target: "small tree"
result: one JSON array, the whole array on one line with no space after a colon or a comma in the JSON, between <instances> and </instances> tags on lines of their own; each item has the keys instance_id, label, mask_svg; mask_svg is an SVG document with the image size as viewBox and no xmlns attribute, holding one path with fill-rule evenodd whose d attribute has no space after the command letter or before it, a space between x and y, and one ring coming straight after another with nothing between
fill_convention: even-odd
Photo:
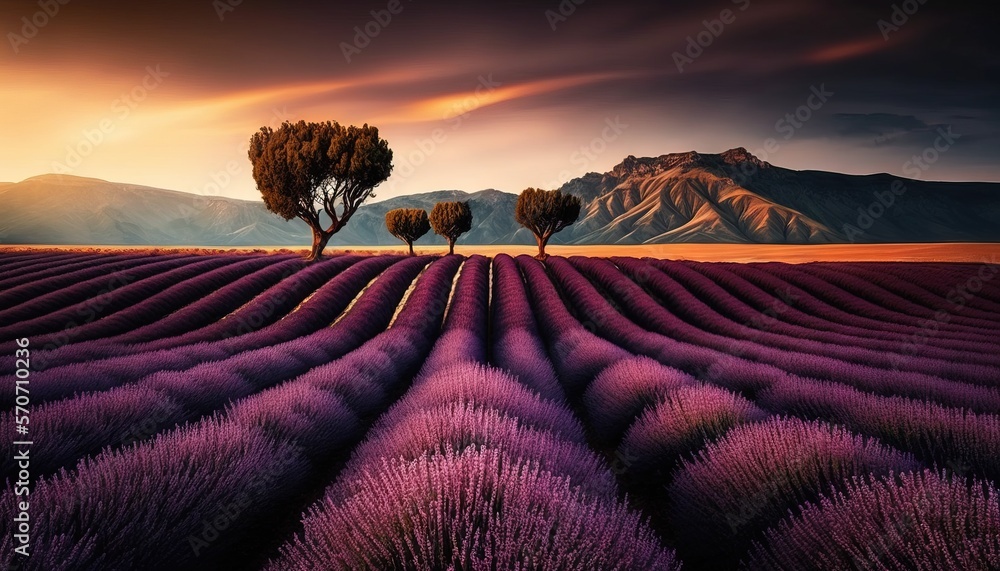
<instances>
[{"instance_id":1,"label":"small tree","mask_svg":"<svg viewBox=\"0 0 1000 571\"><path fill-rule=\"evenodd\" d=\"M388 178L392 170L392 153L386 141L380 138L377 128L366 125L345 127L330 121L318 123L300 121L296 123L285 122L276 130L266 126L251 137L248 154L253 166L253 176L267 208L285 219L300 218L310 227L314 238L309 260L319 259L331 236L344 227L363 202L373 196L373 189ZM325 212L332 222L324 228L320 213ZM342 212L336 212L339 201Z\"/></svg>"},{"instance_id":2,"label":"small tree","mask_svg":"<svg viewBox=\"0 0 1000 571\"><path fill-rule=\"evenodd\" d=\"M532 232L535 236L539 250L536 258L544 260L547 256L544 251L545 247L552 236L572 224L578 219L581 208L581 202L579 198L573 195L565 194L558 190L546 191L533 188L528 188L521 193L517 201L515 214L517 222Z\"/></svg>"},{"instance_id":3,"label":"small tree","mask_svg":"<svg viewBox=\"0 0 1000 571\"><path fill-rule=\"evenodd\" d=\"M422 209L401 208L392 210L386 213L385 220L388 231L397 238L405 242L409 247L409 254L414 256L413 242L427 233L430 229L427 212Z\"/></svg>"},{"instance_id":4,"label":"small tree","mask_svg":"<svg viewBox=\"0 0 1000 571\"><path fill-rule=\"evenodd\" d=\"M442 202L436 204L430 214L429 221L435 233L446 238L449 244L449 254L454 254L455 241L463 234L471 229L473 218L468 202Z\"/></svg>"}]
</instances>

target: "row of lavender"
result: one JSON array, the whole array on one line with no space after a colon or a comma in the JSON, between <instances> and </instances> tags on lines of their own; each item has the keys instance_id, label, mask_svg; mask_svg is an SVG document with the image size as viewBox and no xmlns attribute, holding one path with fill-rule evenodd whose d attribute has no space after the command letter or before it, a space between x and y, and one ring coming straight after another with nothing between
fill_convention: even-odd
<instances>
[{"instance_id":1,"label":"row of lavender","mask_svg":"<svg viewBox=\"0 0 1000 571\"><path fill-rule=\"evenodd\" d=\"M232 259L200 260L193 256L170 256L152 259L122 256L111 261L99 260L96 268L86 268L22 284L0 291L0 306L12 306L0 312L7 333L0 345L13 345L13 337L30 335L35 349L32 370L38 373L59 364L58 353L75 351L83 355L80 360L87 360L101 356L96 347L115 338L114 330L125 331L124 335L146 323L157 323L159 316L174 326L166 331L168 335L181 328L189 330L209 321L222 318L233 305L242 303L259 291L252 288L234 297L230 286L221 286L225 291L212 291L228 280L239 277L241 269L253 270L247 266L212 270L204 264L232 263ZM4 371L13 370L13 353L7 350L0 358ZM193 310L186 304L192 300L192 294L214 302L201 304ZM261 261L251 260L259 271L273 276L274 271ZM2 382L0 391L5 397L11 385ZM267 286L266 280L262 285L254 284L254 288Z\"/></svg>"},{"instance_id":2,"label":"row of lavender","mask_svg":"<svg viewBox=\"0 0 1000 571\"><path fill-rule=\"evenodd\" d=\"M704 264L679 264L654 262L657 267L668 272L679 271L684 266L705 274L723 285L727 275L773 292L787 292L786 297L796 303L787 304L793 309L799 308L798 299L803 298L802 309L841 325L859 325L875 332L898 333L904 341L915 331L922 329L927 318L952 305L949 299L953 289L956 293L963 283L978 278L979 270L970 268L962 281L954 276L940 279L955 280L951 288L935 293L935 297L925 300L926 305L907 303L905 310L892 310L885 308L895 300L897 304L905 303L890 291L870 282L854 283L854 288L848 290L803 271L803 266L774 265ZM978 320L971 330L946 323L941 338L932 340L936 344L955 347L954 340L962 341L963 334L972 333L972 340L987 330L997 328L994 309L994 320ZM967 304L978 305L991 296L985 295L963 297ZM933 266L920 264L921 270L934 276ZM913 276L912 281L921 284L926 277ZM983 283L984 291L991 289L988 283ZM731 291L738 293L742 291L741 287Z\"/></svg>"},{"instance_id":3,"label":"row of lavender","mask_svg":"<svg viewBox=\"0 0 1000 571\"><path fill-rule=\"evenodd\" d=\"M178 308L161 319L126 309L116 312L106 306L99 320L124 314L132 328L119 335L86 340L75 337L69 343L48 349L41 339L32 339L37 348L32 363L36 401L48 401L64 398L82 387L86 390L105 390L153 372L177 369L294 339L329 324L357 293L398 258L370 259L360 263L358 257L345 256L296 272L246 301L240 297L234 301L232 286L242 290L246 284L242 278L192 304L194 313L175 302L171 306ZM203 312L202 303L224 306L243 305L211 323L203 324L200 317L191 318ZM170 299L175 288L208 278L206 274L165 289L147 300ZM117 300L129 288L121 288L108 297ZM147 286L144 279L128 286ZM254 284L250 289L259 290L262 286ZM256 273L247 278L258 278ZM164 334L157 339L158 331Z\"/></svg>"},{"instance_id":4,"label":"row of lavender","mask_svg":"<svg viewBox=\"0 0 1000 571\"><path fill-rule=\"evenodd\" d=\"M873 568L994 568L1000 561L1000 516L995 485L965 478L968 471L998 481L997 463L991 451L1000 446L1000 423L995 415L938 405L923 398L884 397L849 386L856 383L890 395L910 382L925 394L928 388L963 387L965 383L917 374L894 377L890 372L858 381L850 364L838 363L817 380L789 373L824 371L790 351L775 351L748 334L725 326L699 327L664 309L674 302L689 311L698 299L674 281L668 287L660 270L635 260L616 260L631 280L605 261L549 259L545 269L531 258L520 259L563 384L578 401L595 443L618 469L624 485L638 494L666 536L673 538L688 568L735 569L741 561L748 568L816 569ZM988 371L971 387L972 394L991 385ZM685 316L701 326L708 320L695 309ZM917 454L923 462L886 444ZM567 305L550 303L562 296ZM818 365L835 364L829 357Z\"/></svg>"},{"instance_id":5,"label":"row of lavender","mask_svg":"<svg viewBox=\"0 0 1000 571\"><path fill-rule=\"evenodd\" d=\"M663 272L629 259L622 261L622 268L633 279L626 279L609 261L577 259L573 262L601 287L608 300L565 261L552 260L553 279L580 289L580 295L573 297L573 303L588 324L610 340L635 352L660 359L666 364L700 375L711 376L719 366L737 366L744 361L770 365L800 376L849 384L863 390L887 396L903 396L934 401L947 406L963 407L976 412L994 414L1000 410L1000 389L996 385L998 370L995 366L964 363L968 355L959 353L954 357L959 363L927 358L923 360L929 368L955 372L955 377L968 377L973 380L964 380L924 372L874 366L791 350L781 350L756 340L760 330L746 331L742 338L739 333L713 333L687 321L665 307L668 303L661 300L661 295L674 295L696 306L698 299L681 288L666 289ZM656 298L641 287L639 283L645 284ZM608 299L625 314L618 313ZM725 317L715 313L720 323Z\"/></svg>"},{"instance_id":6,"label":"row of lavender","mask_svg":"<svg viewBox=\"0 0 1000 571\"><path fill-rule=\"evenodd\" d=\"M212 299L203 304L197 304L192 308L186 308L184 312L176 312L171 316L171 320L161 320L142 329L149 330L147 334L156 337L165 337L172 343L182 344L188 340L181 336L177 336L175 331L171 330L169 321L173 323L191 323L191 316L212 314L203 310L211 301L211 305L223 306L218 299ZM89 362L88 366L93 366L92 360L102 353L94 343L78 343L62 351L58 356L49 356L44 354L39 358L50 361L85 360ZM835 358L844 358L856 363L871 364L873 360L885 364L886 360L893 357L886 357L884 353L875 351L861 351L846 349L832 344L820 347L832 353ZM995 375L997 369L993 366L1000 357L994 354L971 355L973 361L985 365L982 370L970 372L966 371L953 372L953 376L966 377L959 380L966 380L970 377L981 379L989 379ZM925 372L931 367L947 367L955 358L954 352L939 354L939 360L928 362L924 360L907 360L903 365L911 369L915 369ZM98 346L103 346L103 354L115 354L120 355L124 352L140 351L144 353L152 349L148 345L131 343L124 346L116 343L102 342ZM779 343L783 341L787 344L789 340L783 337L776 332L749 331L756 336L755 341L770 342L776 339ZM130 370L114 361L107 363L105 369L113 376L116 371ZM215 322L216 328L203 328L198 331L204 336L221 333L218 328L219 322ZM57 376L70 380L75 387L77 379L72 374L60 369ZM697 306L696 302L679 304L679 311L691 313L690 307ZM139 337L140 332L131 331L129 337ZM233 352L245 350L245 346L232 348ZM149 362L144 354L136 360ZM206 276L206 282L209 286L202 286L202 290L211 285ZM292 331L291 334L301 334L301 331ZM736 347L736 352L742 352L742 348ZM260 263L260 260L250 260L255 263ZM711 328L713 324L709 323L706 328ZM116 341L112 338L104 341ZM45 392L40 396L45 399ZM170 307L178 307L176 303ZM746 335L746 331L738 332ZM843 339L833 341L843 342ZM125 320L130 316L124 315ZM135 375L130 371L129 375ZM726 310L732 311L731 307ZM272 311L271 315L277 313ZM745 326L741 328L746 330Z\"/></svg>"},{"instance_id":7,"label":"row of lavender","mask_svg":"<svg viewBox=\"0 0 1000 571\"><path fill-rule=\"evenodd\" d=\"M964 313L955 315L945 327L964 326L975 328L995 326L995 313L998 307L989 298L975 295L984 290L996 292L996 285L990 283L996 271L992 264L985 263L976 267L955 271L945 267L940 271L933 265L928 275L919 276L910 271L910 278L894 277L891 273L875 271L862 264L837 265L819 264L809 264L800 268L799 275L806 275L851 294L863 303L871 304L881 312L894 312L914 320L933 316L933 311L928 312L928 307L938 307L945 300L965 299L967 303Z\"/></svg>"},{"instance_id":8,"label":"row of lavender","mask_svg":"<svg viewBox=\"0 0 1000 571\"><path fill-rule=\"evenodd\" d=\"M869 375L843 374L835 368L825 375L814 374L819 380L786 372L802 372L792 359L771 361L783 369L742 362L730 358L719 360L703 374L707 380L722 383L749 396L754 397L774 410L794 413L805 418L821 418L833 421L915 453L927 462L953 467L1000 482L1000 464L990 450L1000 446L1000 421L996 415L994 388L973 387L912 373L901 375L895 372L870 368ZM975 354L958 354L952 358L964 364L975 358ZM711 289L704 286L703 295L712 295ZM993 381L1000 381L1000 375L993 373Z\"/></svg>"},{"instance_id":9,"label":"row of lavender","mask_svg":"<svg viewBox=\"0 0 1000 571\"><path fill-rule=\"evenodd\" d=\"M165 348L202 340L211 340L238 334L230 327L251 309L259 311L262 301L294 299L295 294L306 295L338 272L349 266L359 258L344 256L305 270L300 260L249 259L238 265L206 271L199 261L179 260L167 264L184 264L179 268L164 267L162 261L135 268L118 268L113 273L78 282L69 287L38 292L32 299L10 310L34 317L28 322L36 325L35 340L44 361L35 366L35 370L112 355L116 356ZM281 318L283 307L274 307L267 317ZM109 331L106 320L123 323L116 331ZM6 312L0 312L20 327L24 322ZM258 327L268 324L259 318Z\"/></svg>"},{"instance_id":10,"label":"row of lavender","mask_svg":"<svg viewBox=\"0 0 1000 571\"><path fill-rule=\"evenodd\" d=\"M452 279L462 260L449 256L430 265L418 280L389 328L341 358L333 358L292 379L227 406L225 411L159 435L155 439L83 459L76 468L39 481L33 491L33 556L25 561L23 569L140 569L215 568L228 564L260 535L274 518L292 516L289 506L303 506L318 481L357 443L368 423L390 405L422 363L439 329ZM386 291L377 294L378 280L340 321L356 318L356 327L388 306L390 318L396 305ZM198 392L203 379L225 385L240 381L222 373L215 378L184 379L168 383L172 390ZM0 499L0 512L12 521L16 499L9 488ZM4 564L11 564L11 536L1 539ZM294 355L306 353L303 345Z\"/></svg>"},{"instance_id":11,"label":"row of lavender","mask_svg":"<svg viewBox=\"0 0 1000 571\"><path fill-rule=\"evenodd\" d=\"M37 406L32 412L32 432L39 443L35 450L38 460L33 467L36 474L50 473L109 446L113 448L150 437L163 430L208 415L257 392L282 383L352 351L387 327L398 303L420 269L428 263L428 259L414 258L394 264L358 297L351 310L334 324L297 337L298 321L311 320L314 327L330 323L374 276L364 261L355 264L325 285L305 306L275 326L252 335L263 339L252 343L249 335L239 337L240 344L220 342L182 346L152 354L106 359L96 364L82 363L46 371L32 383L36 398L53 395L56 382L66 395L71 391L90 391ZM13 432L14 413L0 413L0 426ZM16 466L12 458L3 458L3 476L12 475ZM381 262L373 271L378 271L391 260L373 259ZM322 312L309 312L311 307L322 308Z\"/></svg>"},{"instance_id":12,"label":"row of lavender","mask_svg":"<svg viewBox=\"0 0 1000 571\"><path fill-rule=\"evenodd\" d=\"M485 259L475 257L466 262L442 333L413 387L378 423L337 480L303 518L304 532L282 547L282 555L267 568L275 570L338 569L492 569L633 570L678 569L671 552L663 548L637 515L618 502L613 476L586 446L582 428L560 399L551 368L539 344L517 269L501 260L494 265L496 292L493 335L496 346L535 341L534 350L521 354L503 350L500 364L527 373L519 378L486 366L487 344L489 266Z\"/></svg>"},{"instance_id":13,"label":"row of lavender","mask_svg":"<svg viewBox=\"0 0 1000 571\"><path fill-rule=\"evenodd\" d=\"M51 509L42 516L44 558L31 561L40 568L163 568L216 566L284 501L292 497L339 452L386 399L385 383L399 367L411 368L423 358L391 355L385 349L435 337L434 321L399 315L383 338L382 351L367 352L375 339L330 366L324 364L272 390L258 390L282 382L282 354L299 358L317 345L326 349L368 327L381 328L378 312L395 306L386 291L412 280L412 270L427 263L419 259L395 264L351 305L350 311L321 336L317 332L265 356L259 369L247 368L243 353L216 363L202 375L191 375L200 365L176 375L159 373L122 386L51 404L41 410L40 427L55 426L44 438L61 445L40 455L70 463L89 452L71 439L84 433L94 446L116 431L94 420L111 418L113 427L163 409L151 409L164 394L175 400L162 428L205 415L226 398L228 411L144 443L82 460L76 470L45 479L34 492L35 500ZM474 569L502 559L507 569L531 560L547 567L590 569L596 560L609 569L671 569L677 566L636 514L617 502L612 476L584 446L581 429L564 410L495 370L456 371L430 389L443 404L458 378L471 379L468 398L458 400L460 427L454 432L446 472L450 473L454 498L467 498L465 520L448 511L445 526L464 522L466 544L456 556ZM426 379L458 362L485 362L489 264L483 258L472 258L455 291L447 328L424 367ZM554 376L537 374L548 368L522 288L514 314L523 317L495 340L507 348L528 338L535 344L527 381L559 398ZM186 535L188 551L177 548L179 534L198 526L186 510L199 497L217 506L213 518L201 519L201 532ZM184 485L176 509L163 514L159 506L138 507L140 498ZM441 278L409 298L407 308L444 308L426 297L429 290L447 291ZM478 477L496 487L493 504L468 495L467 484ZM128 527L133 533L120 537L129 518L167 527L155 533ZM224 432L239 450L206 449L207 440L225 441ZM250 479L249 492L234 496L231 487L242 478ZM519 368L526 362L516 351L508 351L507 361ZM254 453L275 454L292 449L270 465ZM412 339L388 335L407 328L421 333ZM196 466L208 471L192 480L183 467ZM537 508L544 501L553 511L539 521ZM143 475L148 471L157 477L129 481L129 470ZM425 536L424 545L438 549L441 537ZM474 447L476 436L492 439L487 447ZM102 531L93 528L110 515L112 524ZM8 489L4 505L12 510L14 499ZM514 410L534 412L530 418L512 414ZM184 449L170 459L167 452L176 446ZM433 437L412 445L434 446ZM506 506L502 517L492 513L496 506ZM264 477L250 478L253 470L264 470ZM515 276L510 267L496 275ZM270 490L278 477L288 481ZM452 416L437 419L449 427ZM476 383L484 375L497 381ZM315 360L336 358L328 353ZM441 275L441 263L432 266Z\"/></svg>"},{"instance_id":14,"label":"row of lavender","mask_svg":"<svg viewBox=\"0 0 1000 571\"><path fill-rule=\"evenodd\" d=\"M846 311L844 307L827 302L816 292L807 291L777 277L784 267L772 272L739 268L755 277L761 285L742 278L734 272L709 264L697 266L697 272L682 263L656 265L666 273L665 289L685 289L702 301L701 310L685 308L693 318L715 311L740 324L760 330L754 334L762 340L784 335L811 342L818 347L829 344L869 350L865 356L881 351L898 353L907 351L912 341L912 335L920 330L919 326L896 334L886 331L887 321L870 320L867 308L857 308L857 313ZM997 364L1000 358L990 351L990 345L966 339L955 342L947 340L939 346L932 343L921 352L921 356L954 359L957 354L968 353L980 363ZM949 303L939 298L923 311L930 314ZM840 352L849 359L850 353Z\"/></svg>"},{"instance_id":15,"label":"row of lavender","mask_svg":"<svg viewBox=\"0 0 1000 571\"><path fill-rule=\"evenodd\" d=\"M665 263L554 258L544 267L530 259L496 258L492 300L485 284L490 265L482 257L467 260L454 290L446 326L412 391L387 415L305 519L306 531L285 544L276 568L538 568L586 568L594 560L609 568L673 568L673 558L621 502L611 473L583 448L584 435L565 407L567 401L585 422L587 436L667 541L675 542L688 568L747 565L751 568L949 567L972 568L998 564L997 459L996 342L989 336L990 296L969 302L971 321L946 328L901 367L884 359L908 346L918 325L908 318L946 298L959 269L865 287L849 277L811 278L806 270ZM258 490L216 510L224 529L203 519L202 533L187 536L189 552L169 552L159 563L116 544L111 559L94 559L93 567L212 567L238 550L284 502L304 506L331 480L325 467L343 457L365 426L404 388L438 334L434 319L405 318L420 306L443 312L444 299L432 304L425 278L410 295L403 292L429 259L376 261L344 258L301 269L293 259L272 265L243 262L214 275L231 301L202 322L198 318L197 278L166 286L153 323L110 328L51 352L57 381L42 381L39 424L48 444L45 471L71 466L109 443L113 449L189 421L208 432L178 441L217 436L214 425L264 432L249 448L272 446L305 458L304 471L284 492ZM142 451L160 442L159 455L185 430L179 428L146 443L108 451L42 483L49 488L70 481L100 483L91 466L135 453L141 465L163 468ZM60 513L66 527L47 569L95 557L85 529L80 513ZM898 293L879 320L855 320L837 304L848 299L861 311L887 291ZM48 259L20 261L0 281L15 282ZM430 266L444 292L446 276L460 261L450 257ZM149 522L180 515L137 511L132 505L122 513ZM947 551L908 546L919 529L932 545L948 544ZM265 305L274 307L252 328L231 317L260 315ZM170 533L152 534L142 549L160 550ZM819 270L864 276L870 269L837 266ZM97 374L87 377L86 355L102 355ZM371 361L367 354L396 358L394 342L404 355L392 364ZM376 490L395 485L391 506ZM404 343L390 333L422 331ZM765 312L774 317L763 327L752 319ZM344 515L370 527L345 528ZM406 308L394 319L395 306L406 295ZM93 392L68 399L74 386ZM482 367L488 360L513 376ZM183 478L168 470L163 483ZM484 495L469 496L473 481ZM403 533L417 519L423 527ZM823 532L834 538L817 546Z\"/></svg>"}]
</instances>

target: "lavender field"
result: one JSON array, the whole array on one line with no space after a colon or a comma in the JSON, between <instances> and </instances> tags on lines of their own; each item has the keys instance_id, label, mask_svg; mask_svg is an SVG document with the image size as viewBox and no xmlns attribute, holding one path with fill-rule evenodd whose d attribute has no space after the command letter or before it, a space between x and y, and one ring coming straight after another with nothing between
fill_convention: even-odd
<instances>
[{"instance_id":1,"label":"lavender field","mask_svg":"<svg viewBox=\"0 0 1000 571\"><path fill-rule=\"evenodd\" d=\"M446 256L338 255L310 264L295 255L26 253L0 254L0 425L21 444L4 456L0 520L25 524L0 538L0 568L42 570L624 570L1000 569L1000 282L997 265L968 263L703 263L617 257Z\"/></svg>"}]
</instances>

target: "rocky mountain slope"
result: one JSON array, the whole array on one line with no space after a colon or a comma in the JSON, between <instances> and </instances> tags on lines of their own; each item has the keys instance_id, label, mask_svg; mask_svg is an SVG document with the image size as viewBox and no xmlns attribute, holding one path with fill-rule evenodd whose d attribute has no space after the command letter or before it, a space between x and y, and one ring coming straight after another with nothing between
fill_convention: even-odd
<instances>
[{"instance_id":1,"label":"rocky mountain slope","mask_svg":"<svg viewBox=\"0 0 1000 571\"><path fill-rule=\"evenodd\" d=\"M603 244L699 242L774 243L1000 241L1000 184L929 182L902 179L886 174L861 176L815 171L795 171L774 166L739 148L719 154L679 153L653 158L628 157L608 174L590 174L565 184L563 189L578 195L586 202L581 219L560 238L565 242Z\"/></svg>"}]
</instances>

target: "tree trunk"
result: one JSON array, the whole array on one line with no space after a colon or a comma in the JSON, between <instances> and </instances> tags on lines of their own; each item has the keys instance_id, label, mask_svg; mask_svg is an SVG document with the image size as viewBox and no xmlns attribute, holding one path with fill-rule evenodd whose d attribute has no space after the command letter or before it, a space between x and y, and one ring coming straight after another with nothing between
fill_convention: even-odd
<instances>
[{"instance_id":1,"label":"tree trunk","mask_svg":"<svg viewBox=\"0 0 1000 571\"><path fill-rule=\"evenodd\" d=\"M314 229L313 232L313 241L310 256L306 259L310 261L315 261L321 258L324 249L332 236L332 233L328 233L323 231L318 231Z\"/></svg>"},{"instance_id":2,"label":"tree trunk","mask_svg":"<svg viewBox=\"0 0 1000 571\"><path fill-rule=\"evenodd\" d=\"M455 240L454 238L450 238L448 239L449 243L449 255L454 255Z\"/></svg>"},{"instance_id":3,"label":"tree trunk","mask_svg":"<svg viewBox=\"0 0 1000 571\"><path fill-rule=\"evenodd\" d=\"M409 254L410 256L414 256L415 254L413 247L413 242L411 241L407 241L407 242L409 249Z\"/></svg>"},{"instance_id":4,"label":"tree trunk","mask_svg":"<svg viewBox=\"0 0 1000 571\"><path fill-rule=\"evenodd\" d=\"M544 250L551 236L550 235L540 236L536 235L536 240L538 245L539 251L535 258L539 260L544 260L548 257Z\"/></svg>"}]
</instances>

